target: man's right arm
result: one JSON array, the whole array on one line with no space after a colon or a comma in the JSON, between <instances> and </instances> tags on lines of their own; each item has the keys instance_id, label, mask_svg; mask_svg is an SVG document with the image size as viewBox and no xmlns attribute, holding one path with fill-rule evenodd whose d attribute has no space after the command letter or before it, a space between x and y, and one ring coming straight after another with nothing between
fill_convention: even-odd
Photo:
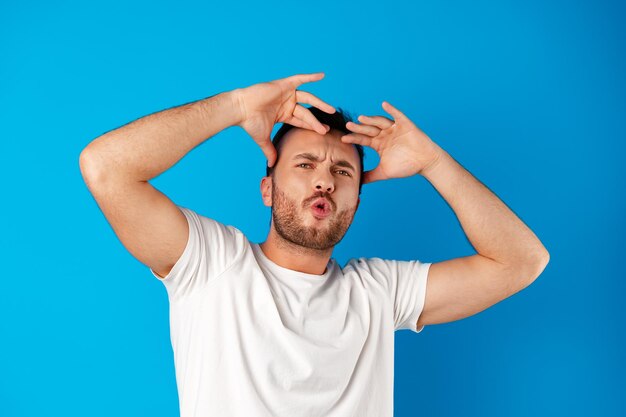
<instances>
[{"instance_id":1,"label":"man's right arm","mask_svg":"<svg viewBox=\"0 0 626 417\"><path fill-rule=\"evenodd\" d=\"M184 251L188 238L189 229L185 216L171 200L148 182L171 167L196 146L228 127L240 124L242 115L237 94L242 90L238 89L148 115L107 133L92 141L80 154L80 169L86 184L109 223L122 243L133 256L164 278Z\"/></svg>"},{"instance_id":2,"label":"man's right arm","mask_svg":"<svg viewBox=\"0 0 626 417\"><path fill-rule=\"evenodd\" d=\"M89 144L80 154L80 168L85 182L117 236L134 257L163 277L168 274L183 253L189 237L189 227L184 214L171 200L147 182L166 171L196 146L228 127L239 126L259 145L271 165L276 162L277 154L270 137L274 124L280 122L307 129L313 129L323 135L330 128L321 124L310 111L297 103L310 103L332 114L335 109L312 94L297 89L304 83L317 81L324 77L323 73L296 75L218 94L208 98L152 114L100 136Z\"/></svg>"}]
</instances>

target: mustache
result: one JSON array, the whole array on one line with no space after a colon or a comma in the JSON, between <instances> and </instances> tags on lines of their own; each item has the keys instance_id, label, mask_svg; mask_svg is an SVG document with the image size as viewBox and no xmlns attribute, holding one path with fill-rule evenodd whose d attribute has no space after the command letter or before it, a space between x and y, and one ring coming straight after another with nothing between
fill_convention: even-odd
<instances>
[{"instance_id":1,"label":"mustache","mask_svg":"<svg viewBox=\"0 0 626 417\"><path fill-rule=\"evenodd\" d=\"M319 192L306 200L306 201L305 207L306 205L307 207L319 198L323 198L327 200L331 206L331 207L334 211L335 207L335 204L328 193L324 192Z\"/></svg>"}]
</instances>

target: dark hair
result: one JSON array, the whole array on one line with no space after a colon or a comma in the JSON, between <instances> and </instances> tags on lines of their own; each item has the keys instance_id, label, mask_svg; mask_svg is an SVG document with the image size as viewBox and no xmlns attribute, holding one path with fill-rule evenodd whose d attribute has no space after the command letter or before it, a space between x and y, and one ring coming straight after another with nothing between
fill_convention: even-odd
<instances>
[{"instance_id":1,"label":"dark hair","mask_svg":"<svg viewBox=\"0 0 626 417\"><path fill-rule=\"evenodd\" d=\"M346 124L348 121L355 122L348 112L337 106L335 113L329 114L313 106L308 107L306 107L316 118L321 123L326 124L332 129L338 130L346 134L354 133L346 128ZM272 175L280 157L280 153L282 140L285 134L295 126L285 123L284 122L272 139L272 143L276 149L278 155L275 163L273 167L266 167L266 176ZM361 193L363 181L364 166L363 162L364 156L363 146L359 144L352 144L356 147L360 161L359 188L359 196Z\"/></svg>"}]
</instances>

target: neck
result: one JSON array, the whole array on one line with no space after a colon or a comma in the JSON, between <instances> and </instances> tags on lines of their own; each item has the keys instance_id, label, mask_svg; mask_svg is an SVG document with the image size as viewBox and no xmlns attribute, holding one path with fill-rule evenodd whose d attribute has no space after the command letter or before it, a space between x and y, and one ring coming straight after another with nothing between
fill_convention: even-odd
<instances>
[{"instance_id":1,"label":"neck","mask_svg":"<svg viewBox=\"0 0 626 417\"><path fill-rule=\"evenodd\" d=\"M259 245L266 257L278 265L285 268L309 274L322 275L326 272L326 268L332 254L333 248L322 250L307 248L293 243L284 239L276 233L275 229L272 227L267 237L266 241Z\"/></svg>"}]
</instances>

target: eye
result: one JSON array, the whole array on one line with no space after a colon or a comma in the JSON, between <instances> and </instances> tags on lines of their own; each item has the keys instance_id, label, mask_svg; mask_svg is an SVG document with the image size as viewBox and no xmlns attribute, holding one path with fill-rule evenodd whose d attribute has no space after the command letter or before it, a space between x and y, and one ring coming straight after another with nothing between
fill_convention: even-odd
<instances>
[{"instance_id":1,"label":"eye","mask_svg":"<svg viewBox=\"0 0 626 417\"><path fill-rule=\"evenodd\" d=\"M349 177L351 177L351 175L348 171L344 170L338 170L335 172L339 172L342 173L341 175ZM310 164L308 163L301 163L297 165L297 167L308 166L310 166Z\"/></svg>"}]
</instances>

